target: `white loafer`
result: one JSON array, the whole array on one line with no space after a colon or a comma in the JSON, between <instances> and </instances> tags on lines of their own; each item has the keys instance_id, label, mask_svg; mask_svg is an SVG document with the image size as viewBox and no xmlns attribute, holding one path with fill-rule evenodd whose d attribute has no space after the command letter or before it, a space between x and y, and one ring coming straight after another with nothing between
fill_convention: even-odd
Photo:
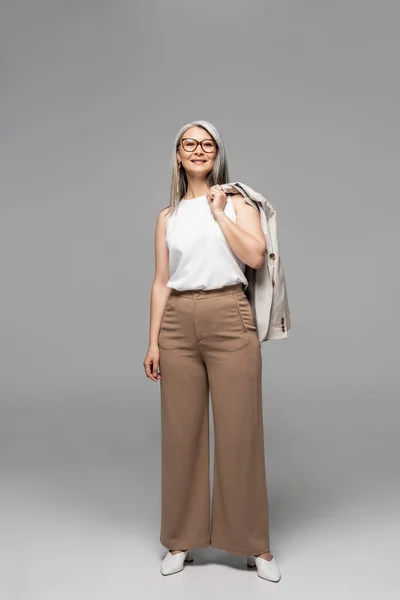
<instances>
[{"instance_id":1,"label":"white loafer","mask_svg":"<svg viewBox=\"0 0 400 600\"><path fill-rule=\"evenodd\" d=\"M277 582L281 579L281 574L278 566L276 562L274 557L270 560L258 557L254 555L249 555L251 556L247 556L247 567L257 567L257 572L258 576L269 581Z\"/></svg>"},{"instance_id":2,"label":"white loafer","mask_svg":"<svg viewBox=\"0 0 400 600\"><path fill-rule=\"evenodd\" d=\"M185 561L188 562L193 562L193 555L191 550L187 550L172 554L169 550L164 558L161 564L161 574L166 575L176 573L183 570Z\"/></svg>"}]
</instances>

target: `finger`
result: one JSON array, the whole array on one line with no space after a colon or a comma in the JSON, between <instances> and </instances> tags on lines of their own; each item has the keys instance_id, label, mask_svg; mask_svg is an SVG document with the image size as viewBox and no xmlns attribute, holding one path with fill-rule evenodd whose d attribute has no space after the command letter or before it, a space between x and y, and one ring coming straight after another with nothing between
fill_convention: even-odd
<instances>
[{"instance_id":1,"label":"finger","mask_svg":"<svg viewBox=\"0 0 400 600\"><path fill-rule=\"evenodd\" d=\"M156 380L154 376L153 375L153 374L151 370L149 371L149 375L148 377L153 381L155 381Z\"/></svg>"},{"instance_id":2,"label":"finger","mask_svg":"<svg viewBox=\"0 0 400 600\"><path fill-rule=\"evenodd\" d=\"M152 366L152 362L154 361L148 361L146 365L146 375L151 379L153 379Z\"/></svg>"}]
</instances>

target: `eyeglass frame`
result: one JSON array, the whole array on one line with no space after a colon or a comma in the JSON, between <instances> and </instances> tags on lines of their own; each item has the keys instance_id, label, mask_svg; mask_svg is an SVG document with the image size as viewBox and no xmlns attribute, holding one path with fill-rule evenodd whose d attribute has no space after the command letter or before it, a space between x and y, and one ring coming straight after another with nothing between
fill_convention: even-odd
<instances>
[{"instance_id":1,"label":"eyeglass frame","mask_svg":"<svg viewBox=\"0 0 400 600\"><path fill-rule=\"evenodd\" d=\"M188 152L193 152L197 150L199 144L200 144L203 151L208 154L214 152L217 148L217 144L214 139L210 138L207 138L203 140L199 141L193 138L181 138L180 143L180 144L185 151L187 151L184 147L182 142L185 140L190 140L196 142L196 147ZM211 141L215 143L215 148L209 152L203 148L203 147L202 143L207 141Z\"/></svg>"}]
</instances>

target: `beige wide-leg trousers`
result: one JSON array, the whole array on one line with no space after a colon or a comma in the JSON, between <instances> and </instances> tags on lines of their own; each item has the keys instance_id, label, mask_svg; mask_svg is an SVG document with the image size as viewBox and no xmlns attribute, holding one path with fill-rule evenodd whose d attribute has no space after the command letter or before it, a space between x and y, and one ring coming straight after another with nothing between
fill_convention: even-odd
<instances>
[{"instance_id":1,"label":"beige wide-leg trousers","mask_svg":"<svg viewBox=\"0 0 400 600\"><path fill-rule=\"evenodd\" d=\"M262 357L252 309L241 283L217 289L181 292L173 289L168 299L162 319L159 337L160 358L161 430L161 522L160 543L169 549L190 549L210 546L241 555L261 554L270 550L267 489L265 463L262 403ZM214 427L214 462L212 508L212 517L210 522L209 438L209 392L211 396Z\"/></svg>"}]
</instances>

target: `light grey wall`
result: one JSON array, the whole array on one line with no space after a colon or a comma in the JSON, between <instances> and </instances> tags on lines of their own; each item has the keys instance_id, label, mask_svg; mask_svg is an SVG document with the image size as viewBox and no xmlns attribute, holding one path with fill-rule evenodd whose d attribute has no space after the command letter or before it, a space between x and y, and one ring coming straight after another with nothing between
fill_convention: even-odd
<instances>
[{"instance_id":1,"label":"light grey wall","mask_svg":"<svg viewBox=\"0 0 400 600\"><path fill-rule=\"evenodd\" d=\"M286 453L296 434L312 438L309 460L329 436L332 452L323 470L353 462L358 468L346 479L356 500L358 487L369 493L367 463L381 473L386 464L385 500L393 499L394 445L398 433L399 247L399 153L398 4L390 0L284 1L106 1L16 0L1 4L0 34L1 220L1 399L5 440L4 467L10 479L14 466L29 474L29 455L43 462L60 444L75 457L94 456L86 443L84 424L70 439L62 438L63 424L85 423L97 450L110 438L126 448L125 459L154 443L155 458L159 450L158 386L145 378L142 364L148 343L149 297L154 270L154 229L158 212L168 204L170 158L175 134L183 124L200 117L217 125L226 142L231 179L245 182L268 197L277 210L282 259L286 275L293 327L287 341L263 343L267 444L286 438ZM25 452L20 446L28 431L14 419L19 406L35 428ZM43 447L38 442L43 405L48 412L52 433ZM158 457L148 475L157 487ZM371 437L376 431L381 436L372 449ZM118 409L120 421L109 421ZM336 447L346 439L346 451Z\"/></svg>"},{"instance_id":2,"label":"light grey wall","mask_svg":"<svg viewBox=\"0 0 400 600\"><path fill-rule=\"evenodd\" d=\"M191 119L204 118L216 124L226 141L231 179L249 183L269 198L277 210L283 260L287 275L293 323L290 342L264 348L274 366L269 375L301 392L303 386L354 390L355 394L372 387L388 398L398 384L395 354L399 326L395 308L399 304L398 263L398 190L396 168L399 155L399 84L396 72L397 25L392 3L356 2L159 2L42 2L13 2L2 9L1 48L2 279L3 285L3 393L11 395L17 378L17 398L66 387L142 389L142 393L153 393L155 387L143 380L141 364L147 345L149 292L154 268L153 234L157 212L168 203L170 153L177 129Z\"/></svg>"},{"instance_id":3,"label":"light grey wall","mask_svg":"<svg viewBox=\"0 0 400 600\"><path fill-rule=\"evenodd\" d=\"M217 124L227 144L231 179L247 182L267 196L276 207L293 317L291 342L264 348L274 365L270 377L288 375L293 386L351 387L354 391L374 388L390 396L397 385L395 345L399 327L395 308L399 302L397 229L398 187L395 167L399 157L398 126L399 82L395 75L397 32L392 2L281 2L198 2L14 2L3 8L1 31L1 113L2 215L3 346L5 370L3 391L11 395L17 377L17 398L66 386L142 388L144 393L155 390L142 377L142 361L148 337L148 296L153 274L153 234L157 212L168 203L169 163L173 139L180 125L200 117Z\"/></svg>"}]
</instances>

